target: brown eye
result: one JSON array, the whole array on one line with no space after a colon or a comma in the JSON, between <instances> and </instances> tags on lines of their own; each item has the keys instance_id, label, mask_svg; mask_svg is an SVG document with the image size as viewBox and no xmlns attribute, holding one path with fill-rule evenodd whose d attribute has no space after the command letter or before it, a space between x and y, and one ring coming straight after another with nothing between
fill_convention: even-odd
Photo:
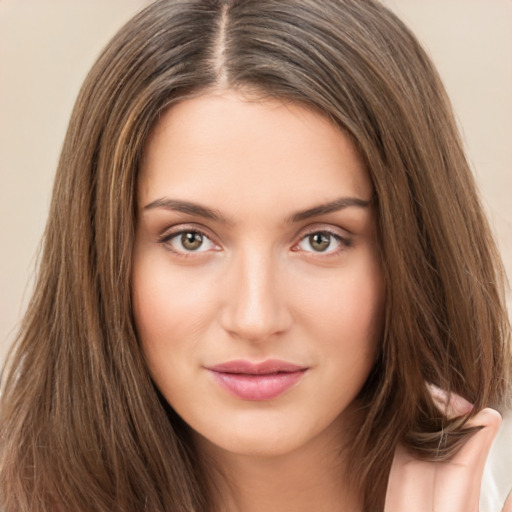
<instances>
[{"instance_id":1,"label":"brown eye","mask_svg":"<svg viewBox=\"0 0 512 512\"><path fill-rule=\"evenodd\" d=\"M308 236L309 244L314 251L318 252L322 252L326 251L329 247L331 243L332 236L328 234L322 233L315 233Z\"/></svg>"},{"instance_id":2,"label":"brown eye","mask_svg":"<svg viewBox=\"0 0 512 512\"><path fill-rule=\"evenodd\" d=\"M181 234L181 243L184 249L190 251L194 251L200 248L203 243L203 237L200 233L196 232L186 232Z\"/></svg>"},{"instance_id":3,"label":"brown eye","mask_svg":"<svg viewBox=\"0 0 512 512\"><path fill-rule=\"evenodd\" d=\"M305 235L296 246L294 250L299 250L306 253L318 254L322 253L325 255L335 254L352 245L352 241L348 238L343 237L340 235L327 231L315 231Z\"/></svg>"},{"instance_id":4,"label":"brown eye","mask_svg":"<svg viewBox=\"0 0 512 512\"><path fill-rule=\"evenodd\" d=\"M193 253L201 253L209 251L217 251L221 249L205 234L199 231L191 230L182 230L164 236L160 241L164 246L176 253L181 255L185 255Z\"/></svg>"}]
</instances>

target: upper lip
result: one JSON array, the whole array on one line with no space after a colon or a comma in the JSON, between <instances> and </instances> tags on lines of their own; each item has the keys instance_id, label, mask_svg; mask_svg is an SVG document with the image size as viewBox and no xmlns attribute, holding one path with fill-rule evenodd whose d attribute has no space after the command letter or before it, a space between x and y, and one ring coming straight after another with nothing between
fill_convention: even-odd
<instances>
[{"instance_id":1,"label":"upper lip","mask_svg":"<svg viewBox=\"0 0 512 512\"><path fill-rule=\"evenodd\" d=\"M284 361L275 359L271 359L257 363L245 360L234 360L207 367L207 369L213 371L221 373L241 374L250 375L263 375L281 373L289 373L306 370L308 366L301 366Z\"/></svg>"}]
</instances>

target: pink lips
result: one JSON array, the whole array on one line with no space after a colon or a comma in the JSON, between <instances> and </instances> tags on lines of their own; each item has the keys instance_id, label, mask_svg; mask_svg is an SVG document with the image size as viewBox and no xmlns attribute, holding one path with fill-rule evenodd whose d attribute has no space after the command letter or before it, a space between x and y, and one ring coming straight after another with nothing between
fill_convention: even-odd
<instances>
[{"instance_id":1,"label":"pink lips","mask_svg":"<svg viewBox=\"0 0 512 512\"><path fill-rule=\"evenodd\" d=\"M295 385L303 376L308 368L277 360L269 360L256 364L243 360L237 360L224 363L207 368L222 387L239 398L246 400L260 401L269 400L277 397Z\"/></svg>"}]
</instances>

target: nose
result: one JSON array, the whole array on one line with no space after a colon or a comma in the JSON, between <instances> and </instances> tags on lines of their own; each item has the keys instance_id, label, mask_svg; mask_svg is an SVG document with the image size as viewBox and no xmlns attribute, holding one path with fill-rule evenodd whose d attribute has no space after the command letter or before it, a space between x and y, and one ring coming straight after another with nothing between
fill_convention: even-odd
<instances>
[{"instance_id":1,"label":"nose","mask_svg":"<svg viewBox=\"0 0 512 512\"><path fill-rule=\"evenodd\" d=\"M286 332L291 327L292 319L287 303L287 296L282 274L279 268L278 262L273 261L272 256L259 252L249 251L245 254L241 254L235 261L230 262L229 275L225 282L226 301L221 316L222 327L234 337L252 342L259 342L267 340L276 335Z\"/></svg>"}]
</instances>

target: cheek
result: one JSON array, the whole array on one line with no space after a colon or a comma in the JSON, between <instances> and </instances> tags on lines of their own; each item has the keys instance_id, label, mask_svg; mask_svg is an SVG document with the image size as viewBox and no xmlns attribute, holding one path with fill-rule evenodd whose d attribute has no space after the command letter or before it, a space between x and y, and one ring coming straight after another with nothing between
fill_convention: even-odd
<instances>
[{"instance_id":1,"label":"cheek","mask_svg":"<svg viewBox=\"0 0 512 512\"><path fill-rule=\"evenodd\" d=\"M366 262L363 258L360 265L351 266L349 270L341 272L322 284L320 288L313 288L307 299L307 306L302 307L306 314L307 329L313 334L312 341L322 348L320 353L324 363L328 365L333 373L353 376L356 382L364 381L374 362L382 333L385 289L380 268L375 262L375 257Z\"/></svg>"},{"instance_id":2,"label":"cheek","mask_svg":"<svg viewBox=\"0 0 512 512\"><path fill-rule=\"evenodd\" d=\"M380 268L373 258L368 263L362 259L358 264L342 270L323 281L311 282L296 292L296 296L301 298L303 311L309 311L309 320L311 325L335 335L346 333L351 333L361 339L374 337L376 332L380 332L384 302L384 286Z\"/></svg>"},{"instance_id":3,"label":"cheek","mask_svg":"<svg viewBox=\"0 0 512 512\"><path fill-rule=\"evenodd\" d=\"M152 369L165 359L167 365L180 360L176 354L191 353L199 340L201 334L214 316L215 302L212 295L209 279L192 279L190 273L170 265L165 256L157 257L134 258L134 266L132 276L132 295L133 311L137 332L142 344L145 356Z\"/></svg>"},{"instance_id":4,"label":"cheek","mask_svg":"<svg viewBox=\"0 0 512 512\"><path fill-rule=\"evenodd\" d=\"M197 354L206 328L212 316L213 304L206 285L199 289L196 282L191 280L187 272L174 268L164 256L154 257L145 254L143 258L135 258L132 276L132 298L134 318L137 332L149 372L154 382L166 398L169 403L194 403L196 399L192 393L193 389L186 384L194 380L197 369Z\"/></svg>"}]
</instances>

